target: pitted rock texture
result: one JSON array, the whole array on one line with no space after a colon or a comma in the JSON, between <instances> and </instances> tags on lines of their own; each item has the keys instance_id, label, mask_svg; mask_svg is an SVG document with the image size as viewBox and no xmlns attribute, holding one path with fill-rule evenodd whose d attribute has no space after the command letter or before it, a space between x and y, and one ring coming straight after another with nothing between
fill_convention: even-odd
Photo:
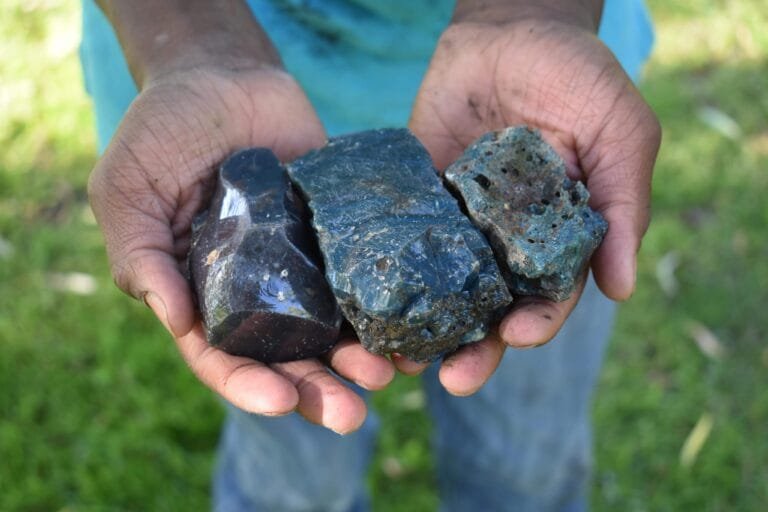
<instances>
[{"instance_id":1,"label":"pitted rock texture","mask_svg":"<svg viewBox=\"0 0 768 512\"><path fill-rule=\"evenodd\" d=\"M461 212L457 202L444 188L425 149L406 128L368 131L332 139L325 147L311 152L288 165L289 175L306 199L324 258L327 278L347 319L351 322L363 345L371 352L381 354L397 352L417 361L429 361L485 336L491 324L511 299L487 241Z\"/></svg>"},{"instance_id":2,"label":"pitted rock texture","mask_svg":"<svg viewBox=\"0 0 768 512\"><path fill-rule=\"evenodd\" d=\"M539 132L520 126L486 134L473 143L445 172L446 181L461 197L472 220L489 239L511 292L515 295L540 295L556 301L565 300L572 294L595 249L599 246L607 230L607 224L600 214L588 207L589 194L583 184L568 179L564 161L541 137Z\"/></svg>"},{"instance_id":3,"label":"pitted rock texture","mask_svg":"<svg viewBox=\"0 0 768 512\"><path fill-rule=\"evenodd\" d=\"M235 153L219 169L217 189L205 218L195 227L189 257L190 274L197 295L209 342L232 354L250 357L263 362L278 362L315 357L329 350L337 340L342 317L341 313L324 277L321 260L304 205L291 186L284 168L269 149L254 148Z\"/></svg>"}]
</instances>

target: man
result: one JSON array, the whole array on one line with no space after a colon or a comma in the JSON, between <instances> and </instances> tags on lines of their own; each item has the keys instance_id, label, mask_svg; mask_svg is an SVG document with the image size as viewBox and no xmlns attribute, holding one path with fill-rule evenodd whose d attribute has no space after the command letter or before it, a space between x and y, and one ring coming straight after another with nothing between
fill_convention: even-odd
<instances>
[{"instance_id":1,"label":"man","mask_svg":"<svg viewBox=\"0 0 768 512\"><path fill-rule=\"evenodd\" d=\"M267 145L285 162L323 144L328 134L408 124L442 170L478 135L510 125L527 124L538 129L566 160L571 176L587 182L593 205L609 221L609 233L591 262L596 284L607 298L624 301L633 292L637 251L648 222L650 179L660 139L659 125L626 73L636 77L650 47L651 34L641 0L506 0L470 0L450 1L296 0L99 0L99 5L118 36L128 69L106 20L90 0L85 0L83 57L88 87L94 97L102 145L111 140L90 179L90 194L118 286L153 309L198 377L232 404L222 440L214 497L216 510L365 510L364 474L376 426L355 386L372 391L386 387L395 369L418 375L425 367L396 356L389 359L367 353L354 339L344 339L324 359L267 365L207 347L187 283L178 270L188 248L190 221L208 196L215 167L236 148ZM560 304L533 298L520 299L493 336L463 348L426 372L424 379L435 428L435 444L443 510L584 510L590 456L589 399L610 329L613 307L590 279L582 292ZM560 329L559 340L537 350L504 352L506 347L532 347L549 341ZM596 36L597 29L625 66ZM140 90L137 96L127 69Z\"/></svg>"}]
</instances>

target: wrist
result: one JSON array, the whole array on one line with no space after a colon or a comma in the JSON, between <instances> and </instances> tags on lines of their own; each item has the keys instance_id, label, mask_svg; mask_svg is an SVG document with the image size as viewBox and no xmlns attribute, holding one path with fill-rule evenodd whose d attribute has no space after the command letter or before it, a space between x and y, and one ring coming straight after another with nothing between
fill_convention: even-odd
<instances>
[{"instance_id":1,"label":"wrist","mask_svg":"<svg viewBox=\"0 0 768 512\"><path fill-rule=\"evenodd\" d=\"M594 33L598 30L604 1L599 0L458 0L453 14L452 23L476 23L500 25L523 21L540 21L560 23L578 27Z\"/></svg>"},{"instance_id":2,"label":"wrist","mask_svg":"<svg viewBox=\"0 0 768 512\"><path fill-rule=\"evenodd\" d=\"M102 9L110 20L117 34L134 80L140 89L166 75L201 68L214 68L231 71L244 69L281 68L282 64L277 52L243 0L166 0L159 2L152 0L97 0Z\"/></svg>"},{"instance_id":3,"label":"wrist","mask_svg":"<svg viewBox=\"0 0 768 512\"><path fill-rule=\"evenodd\" d=\"M279 60L264 59L248 55L238 55L231 52L221 52L216 48L204 47L188 48L181 52L170 52L164 55L153 56L143 61L140 68L137 68L134 78L141 91L153 85L162 82L172 82L202 76L216 76L220 77L249 75L268 77L274 72L278 75L286 74Z\"/></svg>"}]
</instances>

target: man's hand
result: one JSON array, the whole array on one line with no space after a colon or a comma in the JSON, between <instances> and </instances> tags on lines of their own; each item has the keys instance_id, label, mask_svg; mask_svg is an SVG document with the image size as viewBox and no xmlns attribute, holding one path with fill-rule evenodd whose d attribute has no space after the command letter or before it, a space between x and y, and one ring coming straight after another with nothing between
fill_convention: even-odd
<instances>
[{"instance_id":1,"label":"man's hand","mask_svg":"<svg viewBox=\"0 0 768 512\"><path fill-rule=\"evenodd\" d=\"M288 160L324 143L326 134L299 86L284 71L267 67L248 71L210 70L199 68L163 75L156 81L149 81L130 108L112 142L90 177L89 190L93 210L103 231L114 278L120 289L146 303L173 336L188 365L205 384L239 407L250 412L268 415L286 414L295 409L311 421L340 432L350 432L361 425L366 413L364 401L327 371L326 364L332 367L338 374L368 389L379 389L390 381L394 371L388 359L368 353L355 340L345 339L323 360L309 360L269 365L241 357L234 357L208 345L187 283L179 270L188 252L191 218L205 205L215 183L215 169L233 150L253 146L271 147L282 160Z\"/></svg>"},{"instance_id":2,"label":"man's hand","mask_svg":"<svg viewBox=\"0 0 768 512\"><path fill-rule=\"evenodd\" d=\"M591 205L609 221L608 234L592 260L592 269L599 287L610 299L625 300L631 296L635 283L636 253L648 225L651 173L660 142L660 128L657 120L611 52L595 36L600 2L593 2L592 14L572 7L579 3L550 1L531 7L532 2L487 2L473 10L471 2L459 2L452 25L443 34L417 98L409 126L429 150L440 170L451 164L470 143L486 132L522 123L538 129L566 161L570 177L585 181L591 194ZM529 347L548 342L557 332L579 299L580 291L562 304L533 297L519 299L499 327L498 333L477 344L464 347L445 361L440 372L441 383L452 393L463 395L476 391L495 370L506 346ZM406 361L397 365L410 374L421 368ZM513 4L530 4L524 8L515 8ZM571 7L553 8L557 4Z\"/></svg>"},{"instance_id":3,"label":"man's hand","mask_svg":"<svg viewBox=\"0 0 768 512\"><path fill-rule=\"evenodd\" d=\"M93 209L104 235L114 278L119 288L148 305L175 339L181 353L199 379L236 406L253 413L278 416L295 410L310 420L342 434L359 428L367 414L364 401L352 390L334 377L327 368L367 389L382 389L392 378L395 370L388 359L368 353L355 339L344 339L322 360L308 360L267 365L247 358L232 356L207 344L188 284L179 270L189 249L191 220L211 196L217 166L235 150L256 146L271 148L283 162L324 144L326 136L318 118L298 84L282 70L281 60L244 0L97 0L115 29L134 78L141 92L129 109L108 148L91 175L89 193Z\"/></svg>"}]
</instances>

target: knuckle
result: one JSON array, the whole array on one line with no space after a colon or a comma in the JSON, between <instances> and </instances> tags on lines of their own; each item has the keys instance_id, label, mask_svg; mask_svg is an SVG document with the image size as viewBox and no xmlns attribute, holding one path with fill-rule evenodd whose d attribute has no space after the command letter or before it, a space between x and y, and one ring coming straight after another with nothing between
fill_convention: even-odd
<instances>
[{"instance_id":1,"label":"knuckle","mask_svg":"<svg viewBox=\"0 0 768 512\"><path fill-rule=\"evenodd\" d=\"M103 181L103 173L98 165L91 171L87 183L87 194L91 202L100 198L104 186Z\"/></svg>"},{"instance_id":2,"label":"knuckle","mask_svg":"<svg viewBox=\"0 0 768 512\"><path fill-rule=\"evenodd\" d=\"M239 364L223 374L218 381L219 385L218 388L223 395L229 391L234 381L245 373L258 366L254 361L246 361ZM223 354L219 354L218 357L223 357Z\"/></svg>"},{"instance_id":3,"label":"knuckle","mask_svg":"<svg viewBox=\"0 0 768 512\"><path fill-rule=\"evenodd\" d=\"M620 200L614 201L606 212L606 217L609 223L609 233L611 237L625 239L638 240L644 236L650 224L650 206L648 203L642 204Z\"/></svg>"},{"instance_id":4,"label":"knuckle","mask_svg":"<svg viewBox=\"0 0 768 512\"><path fill-rule=\"evenodd\" d=\"M339 391L334 384L337 382L324 368L318 368L310 371L298 379L295 386L300 395L306 391L319 391L326 395L333 394L337 394Z\"/></svg>"},{"instance_id":5,"label":"knuckle","mask_svg":"<svg viewBox=\"0 0 768 512\"><path fill-rule=\"evenodd\" d=\"M217 375L216 370L223 363L224 353L220 350L212 346L208 346L201 352L193 357L185 357L186 361L189 367L196 376L205 384L224 396L226 391L227 386L231 386L231 374L225 374Z\"/></svg>"},{"instance_id":6,"label":"knuckle","mask_svg":"<svg viewBox=\"0 0 768 512\"><path fill-rule=\"evenodd\" d=\"M140 264L137 259L119 258L112 261L110 267L113 281L118 288L129 295L137 299L141 299L143 291L135 289L135 284L140 274Z\"/></svg>"},{"instance_id":7,"label":"knuckle","mask_svg":"<svg viewBox=\"0 0 768 512\"><path fill-rule=\"evenodd\" d=\"M657 116L651 107L647 104L643 98L638 96L638 102L634 113L634 117L639 128L638 131L642 134L642 138L647 146L652 149L654 156L660 145L662 137L662 126Z\"/></svg>"},{"instance_id":8,"label":"knuckle","mask_svg":"<svg viewBox=\"0 0 768 512\"><path fill-rule=\"evenodd\" d=\"M649 130L649 138L652 146L654 159L658 151L662 142L663 134L663 129L661 124L659 120L655 114L651 111L650 115Z\"/></svg>"}]
</instances>

